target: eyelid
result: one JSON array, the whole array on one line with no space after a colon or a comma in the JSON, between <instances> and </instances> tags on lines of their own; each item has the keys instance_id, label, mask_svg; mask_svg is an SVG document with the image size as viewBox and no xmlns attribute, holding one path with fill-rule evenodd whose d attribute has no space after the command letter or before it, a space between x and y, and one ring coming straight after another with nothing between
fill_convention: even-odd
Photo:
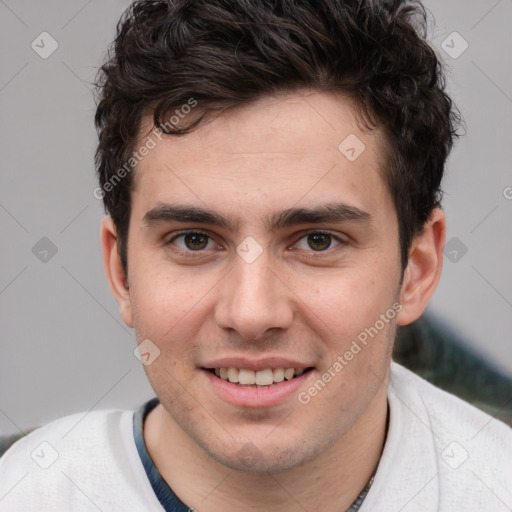
<instances>
[{"instance_id":1,"label":"eyelid","mask_svg":"<svg viewBox=\"0 0 512 512\"><path fill-rule=\"evenodd\" d=\"M331 237L341 246L348 244L348 238L343 238L340 236L329 230L319 229L311 229L306 231L301 233L301 234L292 245L291 247L295 246L299 241L308 236L312 234L322 234L327 235ZM315 251L311 249L307 252L320 255L323 254L330 254L339 246L323 251Z\"/></svg>"},{"instance_id":2,"label":"eyelid","mask_svg":"<svg viewBox=\"0 0 512 512\"><path fill-rule=\"evenodd\" d=\"M211 242L213 242L218 245L220 245L215 239L209 232L205 230L195 229L182 229L184 230L176 231L172 232L171 237L167 236L164 241L164 246L171 245L175 245L173 250L178 253L198 256L204 254L207 250L201 250L195 251L189 250L185 250L177 246L173 243L177 238L185 236L189 234L199 234L207 236Z\"/></svg>"},{"instance_id":3,"label":"eyelid","mask_svg":"<svg viewBox=\"0 0 512 512\"><path fill-rule=\"evenodd\" d=\"M349 240L336 234L329 230L315 228L301 232L300 234L289 248L293 248L300 240L312 234L324 234L333 238L339 245L335 247L324 251L314 251L312 249L306 252L319 255L316 257L321 257L322 254L329 254L336 250L338 246L342 246L348 244ZM207 236L212 241L218 245L220 245L212 234L210 234L207 230L203 230L191 228L192 229L185 229L173 232L171 237L166 239L163 245L170 245L176 238L190 234L201 234ZM204 254L206 250L193 251L191 250L184 250L176 246L174 250L183 254L191 255L195 254L197 256Z\"/></svg>"},{"instance_id":4,"label":"eyelid","mask_svg":"<svg viewBox=\"0 0 512 512\"><path fill-rule=\"evenodd\" d=\"M167 234L168 241L167 239L167 243L169 243L173 241L177 237L189 234L202 234L207 236L212 239L213 239L212 235L207 232L208 231L197 229L182 229L184 230L174 231L170 234L173 236L169 239Z\"/></svg>"}]
</instances>

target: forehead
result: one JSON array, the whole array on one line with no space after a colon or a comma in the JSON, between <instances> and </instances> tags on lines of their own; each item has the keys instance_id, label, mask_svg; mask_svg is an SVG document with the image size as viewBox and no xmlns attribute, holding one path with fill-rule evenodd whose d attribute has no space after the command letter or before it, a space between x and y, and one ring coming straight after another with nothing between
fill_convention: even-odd
<instances>
[{"instance_id":1,"label":"forehead","mask_svg":"<svg viewBox=\"0 0 512 512\"><path fill-rule=\"evenodd\" d=\"M250 104L227 110L207 122L191 133L183 136L163 136L156 144L136 167L134 179L134 201L143 201L146 205L176 201L227 208L231 206L241 213L240 207L251 208L253 213L274 208L278 202L284 207L300 204L305 207L313 206L320 201L324 203L342 200L362 209L389 200L382 176L384 157L383 137L379 130L364 130L357 109L350 99L330 93L313 93L301 92L262 98ZM143 120L142 133L148 133L152 120L148 117ZM142 137L140 143L147 139Z\"/></svg>"}]
</instances>

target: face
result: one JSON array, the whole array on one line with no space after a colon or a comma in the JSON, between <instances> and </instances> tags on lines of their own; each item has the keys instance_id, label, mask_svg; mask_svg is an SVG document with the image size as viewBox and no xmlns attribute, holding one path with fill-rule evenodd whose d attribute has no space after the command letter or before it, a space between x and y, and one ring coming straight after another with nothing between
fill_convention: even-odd
<instances>
[{"instance_id":1,"label":"face","mask_svg":"<svg viewBox=\"0 0 512 512\"><path fill-rule=\"evenodd\" d=\"M187 136L163 138L136 167L128 242L129 305L122 311L125 321L134 326L139 343L147 340L157 358L144 369L167 414L167 421L180 429L210 457L232 468L257 472L290 470L317 456L352 431L362 416L370 413L387 371L395 329L401 272L397 220L393 204L382 178L383 144L380 132L361 132L353 105L348 99L326 93L301 93L266 98L224 113Z\"/></svg>"}]
</instances>

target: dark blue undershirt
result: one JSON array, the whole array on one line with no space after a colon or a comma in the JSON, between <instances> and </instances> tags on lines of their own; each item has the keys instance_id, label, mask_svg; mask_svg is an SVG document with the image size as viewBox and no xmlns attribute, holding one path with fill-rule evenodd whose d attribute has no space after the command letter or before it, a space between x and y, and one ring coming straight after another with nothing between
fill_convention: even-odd
<instances>
[{"instance_id":1,"label":"dark blue undershirt","mask_svg":"<svg viewBox=\"0 0 512 512\"><path fill-rule=\"evenodd\" d=\"M159 473L148 453L143 434L143 427L146 417L159 403L158 399L154 398L141 406L134 414L133 419L133 433L136 446L141 460L153 490L157 498L166 512L189 512L193 509L184 504L175 494ZM366 496L373 481L373 476L365 488L354 502L347 512L354 512L359 509Z\"/></svg>"},{"instance_id":2,"label":"dark blue undershirt","mask_svg":"<svg viewBox=\"0 0 512 512\"><path fill-rule=\"evenodd\" d=\"M154 398L140 407L134 414L133 421L133 431L135 443L141 460L154 492L159 501L166 512L188 512L192 509L184 504L175 494L165 481L164 481L149 455L143 436L143 427L145 418L159 403L158 399Z\"/></svg>"}]
</instances>

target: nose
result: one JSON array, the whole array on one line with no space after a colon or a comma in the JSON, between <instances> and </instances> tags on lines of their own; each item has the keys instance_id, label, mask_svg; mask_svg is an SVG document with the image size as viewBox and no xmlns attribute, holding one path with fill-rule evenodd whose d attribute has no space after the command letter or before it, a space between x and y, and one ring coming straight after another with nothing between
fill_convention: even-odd
<instances>
[{"instance_id":1,"label":"nose","mask_svg":"<svg viewBox=\"0 0 512 512\"><path fill-rule=\"evenodd\" d=\"M243 340L259 341L271 330L280 329L284 330L290 327L293 317L293 294L280 277L278 271L270 268L268 259L264 251L256 261L249 263L237 256L233 268L225 277L222 284L222 290L215 311L215 319L218 326L227 330L236 331Z\"/></svg>"}]
</instances>

